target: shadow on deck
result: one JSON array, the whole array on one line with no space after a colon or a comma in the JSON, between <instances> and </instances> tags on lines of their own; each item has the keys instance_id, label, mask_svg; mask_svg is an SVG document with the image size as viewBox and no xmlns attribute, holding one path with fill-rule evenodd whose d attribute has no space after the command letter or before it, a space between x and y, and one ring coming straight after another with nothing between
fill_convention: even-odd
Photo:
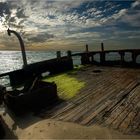
<instances>
[{"instance_id":1,"label":"shadow on deck","mask_svg":"<svg viewBox=\"0 0 140 140\"><path fill-rule=\"evenodd\" d=\"M12 126L12 129L17 129L18 127L23 129L43 119L52 119L67 122L71 122L87 126L98 124L99 125L112 128L119 131L124 134L128 134L139 135L140 133L140 101L140 75L139 77L140 69L108 67L86 66L71 76L77 78L77 79L86 83L85 87L80 90L78 95L69 100L61 102L56 102L56 105L51 108L45 108L41 110L35 114L28 114L27 116L23 116L19 118L13 116L15 124L14 122ZM61 90L57 92L62 92Z\"/></svg>"},{"instance_id":2,"label":"shadow on deck","mask_svg":"<svg viewBox=\"0 0 140 140\"><path fill-rule=\"evenodd\" d=\"M52 110L47 112L42 112L39 117L46 118L50 118L54 119L68 122L72 122L87 126L96 124L116 129L121 132L125 134L136 134L136 135L140 134L140 101L140 79L139 74L140 70L138 69L117 68L109 67L99 67L91 66L84 69L86 70L79 71L75 77L87 83L86 85L80 92L77 96L64 103L63 103L56 107ZM93 71L97 71L101 71L98 73Z\"/></svg>"}]
</instances>

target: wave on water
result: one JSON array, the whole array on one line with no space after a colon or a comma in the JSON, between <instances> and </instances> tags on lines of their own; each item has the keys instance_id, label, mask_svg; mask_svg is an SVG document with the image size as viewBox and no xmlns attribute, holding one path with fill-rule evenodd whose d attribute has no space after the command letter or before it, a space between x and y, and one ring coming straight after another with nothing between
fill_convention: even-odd
<instances>
[{"instance_id":1,"label":"wave on water","mask_svg":"<svg viewBox=\"0 0 140 140\"><path fill-rule=\"evenodd\" d=\"M8 72L19 69L21 69L23 65L22 56L20 51L0 51L0 74ZM51 59L56 58L56 52L54 51L50 52L44 51L28 51L26 52L27 60L28 64L29 64L42 61ZM119 60L120 58L120 56L116 53L110 53L106 55L106 60ZM9 76L2 78L0 78L0 84L4 85L10 82L8 77ZM80 57L76 56L74 58L73 56L73 61L74 65L78 65L82 62L80 62ZM131 61L131 54L127 53L129 54L126 53L125 58L126 61ZM100 57L99 54L96 54L94 59L97 61L100 61ZM66 56L66 52L64 51L60 53L62 56ZM140 64L140 55L137 59L137 63L138 61ZM74 52L72 53L77 53L75 52Z\"/></svg>"},{"instance_id":2,"label":"wave on water","mask_svg":"<svg viewBox=\"0 0 140 140\"><path fill-rule=\"evenodd\" d=\"M1 65L0 70L0 74L12 71L19 69L21 69L23 65L23 63L22 56L20 51L0 51L0 63ZM55 51L49 52L43 51L45 52L39 51L27 51L26 54L27 59L27 63L29 64L42 61L44 60L48 60L51 59L56 58L56 53ZM4 78L0 78L0 84L4 85L8 83L9 83L9 78L7 77L2 77ZM75 60L75 64L81 64L78 62L80 62L78 58L76 57L73 59ZM61 52L61 56L65 56L66 54L66 52Z\"/></svg>"}]
</instances>

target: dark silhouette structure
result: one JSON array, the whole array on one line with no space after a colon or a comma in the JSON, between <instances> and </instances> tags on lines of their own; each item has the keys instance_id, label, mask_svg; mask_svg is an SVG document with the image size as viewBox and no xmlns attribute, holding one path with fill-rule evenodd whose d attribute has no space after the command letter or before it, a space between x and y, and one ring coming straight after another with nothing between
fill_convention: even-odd
<instances>
[{"instance_id":1,"label":"dark silhouette structure","mask_svg":"<svg viewBox=\"0 0 140 140\"><path fill-rule=\"evenodd\" d=\"M140 67L140 64L137 63L136 60L138 56L139 54L140 56L140 49L132 49L116 50L104 50L104 45L105 44L101 43L101 51L91 51L80 53L72 54L72 56L81 56L81 64L92 64L112 66L119 65L125 67L125 66L128 67ZM109 53L118 53L120 56L120 60L112 60L114 61L108 60L107 62L106 57L106 55ZM131 53L132 55L132 61L130 62L126 62L124 58L126 53ZM94 58L94 56L97 54L101 55L100 56L100 62L95 61ZM86 50L88 50L88 45L86 45Z\"/></svg>"}]
</instances>

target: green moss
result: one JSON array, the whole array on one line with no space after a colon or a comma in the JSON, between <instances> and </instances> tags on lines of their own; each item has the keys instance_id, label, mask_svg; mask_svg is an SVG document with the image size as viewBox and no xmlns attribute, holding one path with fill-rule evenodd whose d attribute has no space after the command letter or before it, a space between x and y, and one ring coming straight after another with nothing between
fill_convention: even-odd
<instances>
[{"instance_id":1,"label":"green moss","mask_svg":"<svg viewBox=\"0 0 140 140\"><path fill-rule=\"evenodd\" d=\"M55 82L57 85L58 93L59 97L65 100L69 99L75 96L80 90L82 88L85 86L85 83L80 81L77 79L71 76L67 73L65 74L61 74L51 77L47 77L43 80L46 81L51 82Z\"/></svg>"}]
</instances>

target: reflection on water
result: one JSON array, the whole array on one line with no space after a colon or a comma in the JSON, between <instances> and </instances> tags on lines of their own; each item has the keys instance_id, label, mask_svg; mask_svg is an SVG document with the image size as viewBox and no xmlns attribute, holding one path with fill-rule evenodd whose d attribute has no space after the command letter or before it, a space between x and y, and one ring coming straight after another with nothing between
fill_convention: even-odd
<instances>
[{"instance_id":1,"label":"reflection on water","mask_svg":"<svg viewBox=\"0 0 140 140\"><path fill-rule=\"evenodd\" d=\"M0 74L11 71L19 69L21 69L23 65L22 56L20 51L0 51ZM43 51L45 52L39 51L26 51L27 59L28 64L37 62L45 60L50 60L48 59L56 58L56 53L55 51L49 52ZM119 60L120 58L121 57L117 54L119 53L108 53L106 56L106 60ZM4 85L8 83L9 83L9 81L8 77L3 77L5 78L0 78L0 84ZM74 64L75 65L79 65L80 63L80 57L76 56L74 58L73 56ZM127 61L131 61L131 55L126 53L125 60ZM98 54L94 56L96 61L100 61L100 58ZM140 63L140 57L138 57L136 61ZM66 52L62 52L62 54L60 55L65 56L66 54ZM72 52L75 53L77 52Z\"/></svg>"},{"instance_id":2,"label":"reflection on water","mask_svg":"<svg viewBox=\"0 0 140 140\"><path fill-rule=\"evenodd\" d=\"M21 52L17 51L1 51L0 54L1 59L0 60L1 67L0 68L0 73L3 73L11 71L22 68L23 63L22 58ZM56 56L55 54L57 53L53 52L41 52L29 51L25 54L27 54L27 58L28 64L41 61L43 60L47 60L53 58L57 57Z\"/></svg>"},{"instance_id":3,"label":"reflection on water","mask_svg":"<svg viewBox=\"0 0 140 140\"><path fill-rule=\"evenodd\" d=\"M21 69L23 65L22 56L20 51L0 51L0 65L1 63L0 70L0 74L8 72L19 69ZM28 64L29 64L45 60L50 60L48 59L56 58L56 53L55 51L51 52L33 51L27 51L26 53L27 57L27 60ZM8 76L6 77L0 78L0 84L3 85L7 85L9 83L9 79ZM80 64L79 57L74 57L74 63L76 64ZM61 56L65 56L66 54L66 52L61 52Z\"/></svg>"}]
</instances>

